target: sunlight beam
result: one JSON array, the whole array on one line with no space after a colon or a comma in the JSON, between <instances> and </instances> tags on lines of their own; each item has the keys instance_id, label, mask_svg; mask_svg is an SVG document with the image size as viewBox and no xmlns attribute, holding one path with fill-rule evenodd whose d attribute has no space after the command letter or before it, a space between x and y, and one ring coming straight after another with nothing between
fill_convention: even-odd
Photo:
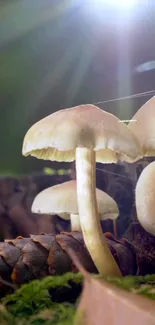
<instances>
[{"instance_id":1,"label":"sunlight beam","mask_svg":"<svg viewBox=\"0 0 155 325\"><path fill-rule=\"evenodd\" d=\"M104 6L114 7L113 8L113 9L124 10L128 10L132 8L133 8L136 3L136 0L85 0L84 3L90 6L97 7L101 9L103 8L104 10Z\"/></svg>"}]
</instances>

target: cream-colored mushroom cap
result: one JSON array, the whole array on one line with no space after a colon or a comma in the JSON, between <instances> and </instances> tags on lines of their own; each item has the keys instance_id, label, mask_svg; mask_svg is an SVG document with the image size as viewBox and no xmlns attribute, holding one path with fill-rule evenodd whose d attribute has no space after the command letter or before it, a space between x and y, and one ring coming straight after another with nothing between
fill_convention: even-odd
<instances>
[{"instance_id":1,"label":"cream-colored mushroom cap","mask_svg":"<svg viewBox=\"0 0 155 325\"><path fill-rule=\"evenodd\" d=\"M96 151L96 162L116 162L120 160L131 162L138 159L141 154L139 144L127 126L123 123L114 115L104 111L93 105L81 105L78 106L58 111L46 117L35 124L29 129L24 139L22 152L24 156L30 155L41 159L48 160L65 161L69 162L75 160L75 151L77 147L85 147Z\"/></svg>"},{"instance_id":2,"label":"cream-colored mushroom cap","mask_svg":"<svg viewBox=\"0 0 155 325\"><path fill-rule=\"evenodd\" d=\"M37 195L33 202L32 207L32 212L40 214L48 214L52 215L56 214L67 220L70 214L78 214L77 191L76 181L72 180L67 182L50 187L44 190ZM117 204L114 199L112 199L109 195L102 191L96 188L97 202L99 215L101 220L110 219L116 219L119 214L119 210Z\"/></svg>"},{"instance_id":3,"label":"cream-colored mushroom cap","mask_svg":"<svg viewBox=\"0 0 155 325\"><path fill-rule=\"evenodd\" d=\"M154 156L155 154L155 96L154 96L141 107L133 117L132 120L136 120L133 122L128 123L128 127L133 133L137 138L142 148L143 157L144 156Z\"/></svg>"},{"instance_id":4,"label":"cream-colored mushroom cap","mask_svg":"<svg viewBox=\"0 0 155 325\"><path fill-rule=\"evenodd\" d=\"M136 191L135 195L136 203L137 217L140 223L145 230L154 235L155 235L155 161L145 167L140 176L137 183L136 187Z\"/></svg>"}]
</instances>

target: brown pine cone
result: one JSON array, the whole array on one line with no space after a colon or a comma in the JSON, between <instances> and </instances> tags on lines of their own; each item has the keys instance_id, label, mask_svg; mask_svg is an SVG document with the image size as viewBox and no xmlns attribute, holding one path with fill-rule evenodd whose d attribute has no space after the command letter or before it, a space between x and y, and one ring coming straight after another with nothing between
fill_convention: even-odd
<instances>
[{"instance_id":1,"label":"brown pine cone","mask_svg":"<svg viewBox=\"0 0 155 325\"><path fill-rule=\"evenodd\" d=\"M20 236L12 240L6 240L0 244L0 275L3 279L13 283L20 284L27 282L33 279L38 279L48 275L59 275L70 271L74 272L78 271L65 250L66 245L67 246L71 247L79 258L84 267L90 272L98 273L97 272L96 268L84 244L82 234L78 232L73 232L69 233L63 232L58 235L49 234L31 235L30 238L24 238ZM106 234L107 243L122 272L123 275L130 274L136 274L137 268L136 259L136 255L134 251L130 246L115 240L110 234Z\"/></svg>"}]
</instances>

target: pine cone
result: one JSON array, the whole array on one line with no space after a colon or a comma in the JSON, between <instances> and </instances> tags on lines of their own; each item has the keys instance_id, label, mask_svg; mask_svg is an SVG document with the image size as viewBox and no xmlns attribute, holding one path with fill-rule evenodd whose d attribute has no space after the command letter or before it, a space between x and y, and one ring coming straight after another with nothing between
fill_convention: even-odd
<instances>
[{"instance_id":1,"label":"pine cone","mask_svg":"<svg viewBox=\"0 0 155 325\"><path fill-rule=\"evenodd\" d=\"M69 272L78 272L78 271L67 253L67 247L71 247L78 257L85 268L90 272L97 273L97 270L86 248L83 240L82 233L78 232L61 232L59 235L51 234L32 235L28 238L24 238L20 236L15 239L7 240L0 243L0 277L10 283L16 284L20 285L34 279L38 279L48 275L60 275ZM105 237L110 250L120 268L123 275L135 275L137 274L142 275L155 273L155 260L150 258L150 256L146 250L139 249L139 247L135 246L125 239L120 240L122 241L115 240L113 236L109 233L104 233ZM0 291L2 296L8 292L8 289L4 283L0 281ZM10 286L9 291L12 290ZM147 265L147 271L146 268L146 263Z\"/></svg>"},{"instance_id":2,"label":"pine cone","mask_svg":"<svg viewBox=\"0 0 155 325\"><path fill-rule=\"evenodd\" d=\"M145 231L145 229L138 223L140 222L132 222L127 230L124 235L127 240L130 241L135 248L137 256L137 261L139 272L142 275L155 273L155 236L152 235Z\"/></svg>"},{"instance_id":3,"label":"pine cone","mask_svg":"<svg viewBox=\"0 0 155 325\"><path fill-rule=\"evenodd\" d=\"M1 278L8 281L19 285L27 282L33 279L38 279L48 275L59 275L68 272L76 272L78 271L65 250L66 247L71 247L79 258L84 267L90 272L97 273L97 270L84 244L82 234L78 232L73 232L69 233L63 232L58 235L49 234L31 235L30 238L24 238L20 236L12 240L6 240L0 244L0 274ZM136 255L134 251L130 246L115 240L111 235L107 233L106 238L108 245L121 270L123 275L130 274L136 274L137 267L136 260ZM0 288L4 287L2 283ZM2 296L4 293L2 289Z\"/></svg>"}]
</instances>

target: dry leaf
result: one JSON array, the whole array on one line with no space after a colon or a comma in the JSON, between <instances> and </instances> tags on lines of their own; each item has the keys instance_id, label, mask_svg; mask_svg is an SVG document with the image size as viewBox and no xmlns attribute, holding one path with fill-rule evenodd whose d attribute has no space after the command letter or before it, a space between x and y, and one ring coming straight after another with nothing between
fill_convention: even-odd
<instances>
[{"instance_id":1,"label":"dry leaf","mask_svg":"<svg viewBox=\"0 0 155 325\"><path fill-rule=\"evenodd\" d=\"M139 325L155 325L155 301L154 301L143 296L126 291L121 289L116 286L101 279L96 279L89 275L85 276L83 292L79 304L75 322L76 325Z\"/></svg>"}]
</instances>

